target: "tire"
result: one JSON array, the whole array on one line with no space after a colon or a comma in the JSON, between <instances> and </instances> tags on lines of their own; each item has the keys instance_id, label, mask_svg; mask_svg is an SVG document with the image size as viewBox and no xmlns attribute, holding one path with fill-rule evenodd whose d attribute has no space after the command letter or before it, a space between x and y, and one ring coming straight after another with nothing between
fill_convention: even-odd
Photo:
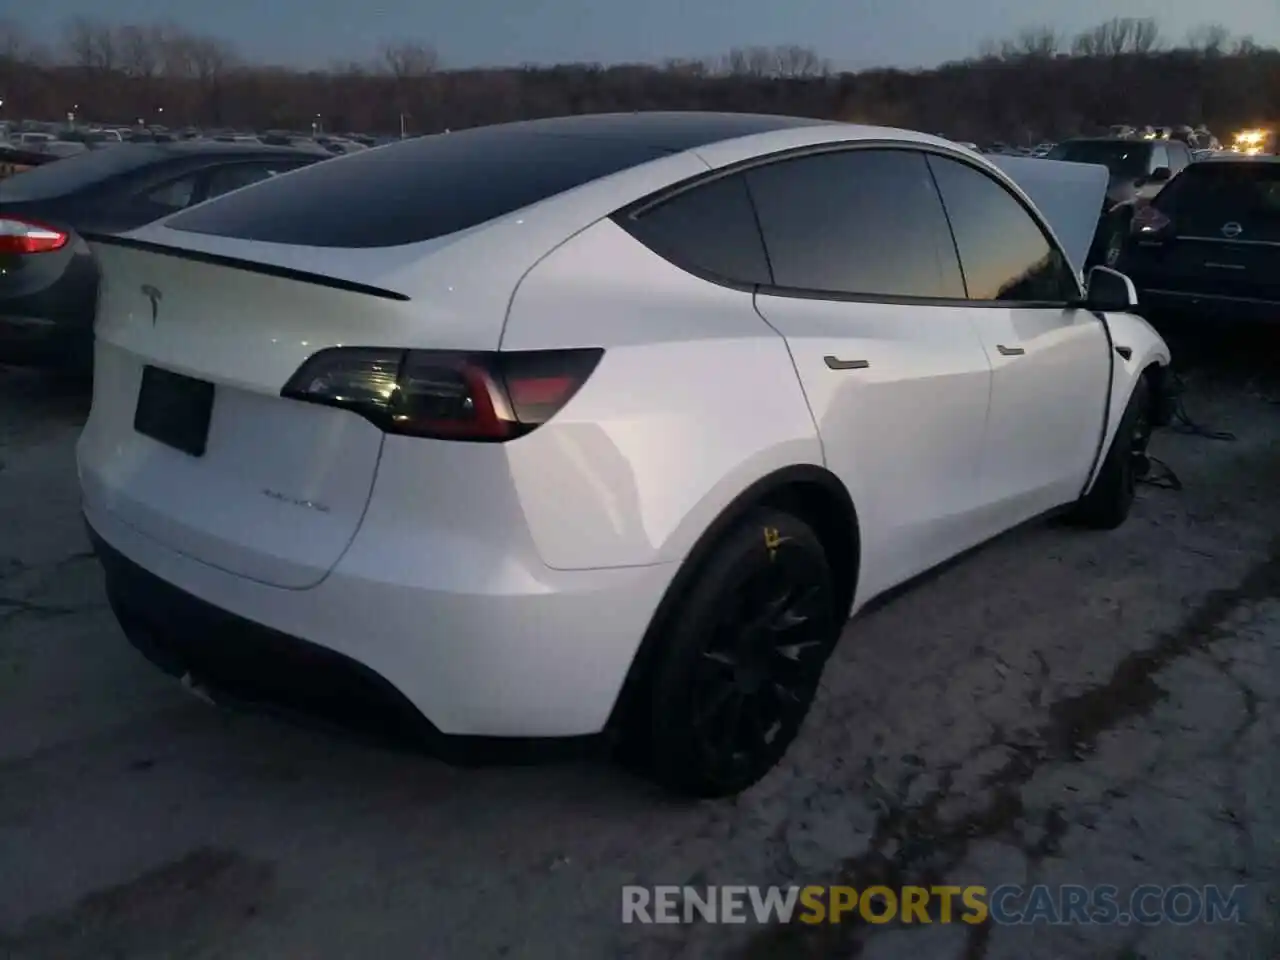
<instances>
[{"instance_id":1,"label":"tire","mask_svg":"<svg viewBox=\"0 0 1280 960\"><path fill-rule=\"evenodd\" d=\"M798 734L816 694L822 672L841 631L826 553L812 529L797 517L774 510L758 509L746 516L712 552L673 615L664 651L654 668L645 718L648 774L662 786L684 796L708 798L735 795L762 779L781 759Z\"/></svg>"},{"instance_id":2,"label":"tire","mask_svg":"<svg viewBox=\"0 0 1280 960\"><path fill-rule=\"evenodd\" d=\"M1127 519L1136 496L1136 484L1145 470L1146 449L1152 430L1152 407L1150 385L1145 376L1138 379L1093 487L1075 505L1068 517L1073 524L1090 529L1109 530L1117 528Z\"/></svg>"}]
</instances>

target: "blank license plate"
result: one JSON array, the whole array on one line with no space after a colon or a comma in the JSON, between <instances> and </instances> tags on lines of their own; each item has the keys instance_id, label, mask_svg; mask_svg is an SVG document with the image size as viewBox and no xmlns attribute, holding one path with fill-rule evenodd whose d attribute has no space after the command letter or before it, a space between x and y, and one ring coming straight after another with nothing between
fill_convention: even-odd
<instances>
[{"instance_id":1,"label":"blank license plate","mask_svg":"<svg viewBox=\"0 0 1280 960\"><path fill-rule=\"evenodd\" d=\"M143 372L134 421L134 430L194 457L204 456L206 448L215 390L211 383L147 365Z\"/></svg>"}]
</instances>

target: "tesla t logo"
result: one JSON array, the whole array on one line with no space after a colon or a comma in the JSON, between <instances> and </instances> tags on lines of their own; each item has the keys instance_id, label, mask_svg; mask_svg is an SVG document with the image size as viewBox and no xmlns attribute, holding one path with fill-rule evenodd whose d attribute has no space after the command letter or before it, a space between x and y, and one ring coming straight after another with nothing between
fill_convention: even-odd
<instances>
[{"instance_id":1,"label":"tesla t logo","mask_svg":"<svg viewBox=\"0 0 1280 960\"><path fill-rule=\"evenodd\" d=\"M158 319L158 309L159 303L162 298L162 291L151 285L141 285L141 291L149 300L151 308L151 322L154 327Z\"/></svg>"},{"instance_id":2,"label":"tesla t logo","mask_svg":"<svg viewBox=\"0 0 1280 960\"><path fill-rule=\"evenodd\" d=\"M1242 226L1237 222L1228 222L1222 226L1221 231L1222 235L1228 239L1234 239L1241 235L1243 231Z\"/></svg>"}]
</instances>

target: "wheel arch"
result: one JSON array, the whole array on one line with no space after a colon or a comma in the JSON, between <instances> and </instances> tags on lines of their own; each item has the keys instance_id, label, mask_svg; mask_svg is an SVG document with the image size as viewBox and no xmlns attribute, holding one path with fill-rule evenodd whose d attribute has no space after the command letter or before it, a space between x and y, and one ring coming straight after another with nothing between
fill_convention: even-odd
<instances>
[{"instance_id":1,"label":"wheel arch","mask_svg":"<svg viewBox=\"0 0 1280 960\"><path fill-rule=\"evenodd\" d=\"M843 622L851 613L861 564L861 534L856 508L848 491L840 479L825 467L811 464L799 464L780 468L754 481L730 501L694 542L664 594L641 641L610 716L607 728L617 731L645 693L649 677L663 647L667 625L716 548L739 521L754 509L770 507L791 513L808 522L823 545L836 580L837 614Z\"/></svg>"}]
</instances>

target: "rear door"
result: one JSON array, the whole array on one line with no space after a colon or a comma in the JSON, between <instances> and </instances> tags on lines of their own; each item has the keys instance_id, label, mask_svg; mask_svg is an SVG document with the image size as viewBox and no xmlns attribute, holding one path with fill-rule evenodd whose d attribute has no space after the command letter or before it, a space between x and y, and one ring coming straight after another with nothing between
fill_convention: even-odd
<instances>
[{"instance_id":1,"label":"rear door","mask_svg":"<svg viewBox=\"0 0 1280 960\"><path fill-rule=\"evenodd\" d=\"M783 160L747 171L745 177L756 207L772 269L773 285L760 288L755 301L760 315L786 338L819 430L829 468L847 485L859 512L863 553L858 595L862 601L970 547L982 538L974 513L981 506L980 467L990 385L990 367L966 305L960 271L942 207L923 153L907 149L854 149Z\"/></svg>"},{"instance_id":2,"label":"rear door","mask_svg":"<svg viewBox=\"0 0 1280 960\"><path fill-rule=\"evenodd\" d=\"M992 369L991 402L982 472L983 499L994 508L993 519L1006 528L1076 498L1087 480L1097 450L1108 402L1110 379L1110 346L1103 324L1088 311L1066 306L1080 297L1080 285L1065 253L1018 197L988 173L961 161L935 156L929 158L954 232L973 316Z\"/></svg>"},{"instance_id":3,"label":"rear door","mask_svg":"<svg viewBox=\"0 0 1280 960\"><path fill-rule=\"evenodd\" d=\"M1158 210L1173 221L1164 239L1140 243L1132 250L1147 288L1253 299L1272 300L1280 298L1280 163L1265 160L1209 161L1192 165L1153 203Z\"/></svg>"}]
</instances>

